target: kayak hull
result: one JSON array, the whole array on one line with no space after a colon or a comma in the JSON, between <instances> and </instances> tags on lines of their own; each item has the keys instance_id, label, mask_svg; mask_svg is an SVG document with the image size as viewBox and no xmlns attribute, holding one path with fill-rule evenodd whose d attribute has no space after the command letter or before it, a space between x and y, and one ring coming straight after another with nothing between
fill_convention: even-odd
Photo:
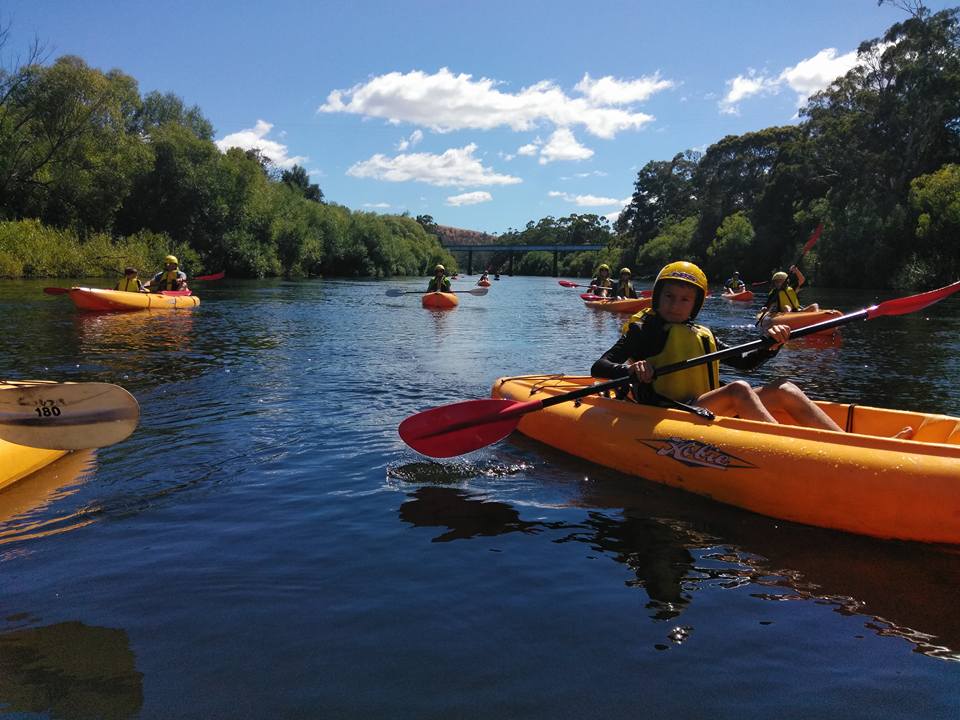
<instances>
[{"instance_id":1,"label":"kayak hull","mask_svg":"<svg viewBox=\"0 0 960 720\"><path fill-rule=\"evenodd\" d=\"M691 492L747 510L780 519L869 536L932 543L960 544L960 418L833 403L818 403L840 426L853 428L844 434L784 424L779 425L722 417L710 422L684 411L652 407L599 396L587 396L578 403L567 402L521 416L518 431L541 442L600 465ZM493 396L522 401L548 398L595 382L588 377L546 375L498 379L493 387ZM913 440L892 439L891 435L908 425L917 429Z\"/></svg>"},{"instance_id":2,"label":"kayak hull","mask_svg":"<svg viewBox=\"0 0 960 720\"><path fill-rule=\"evenodd\" d=\"M818 311L806 311L779 313L767 313L760 319L760 327L765 330L775 324L785 324L793 330L836 317L843 313L838 310L820 310ZM839 333L839 328L832 328L815 333L819 335Z\"/></svg>"},{"instance_id":3,"label":"kayak hull","mask_svg":"<svg viewBox=\"0 0 960 720\"><path fill-rule=\"evenodd\" d=\"M488 280L479 280L477 284L478 286L483 287L487 287L491 286L491 282Z\"/></svg>"},{"instance_id":4,"label":"kayak hull","mask_svg":"<svg viewBox=\"0 0 960 720\"><path fill-rule=\"evenodd\" d=\"M731 293L725 292L721 294L723 298L731 301L744 302L752 302L755 296L753 291L745 290L738 293Z\"/></svg>"},{"instance_id":5,"label":"kayak hull","mask_svg":"<svg viewBox=\"0 0 960 720\"><path fill-rule=\"evenodd\" d=\"M166 291L158 293L150 293L128 292L96 288L72 287L68 293L71 300L79 310L106 312L151 309L176 309L197 307L200 303L199 298L188 291Z\"/></svg>"},{"instance_id":6,"label":"kayak hull","mask_svg":"<svg viewBox=\"0 0 960 720\"><path fill-rule=\"evenodd\" d=\"M452 293L434 292L422 295L422 307L432 309L451 309L456 307L459 303L459 299L456 294Z\"/></svg>"},{"instance_id":7,"label":"kayak hull","mask_svg":"<svg viewBox=\"0 0 960 720\"><path fill-rule=\"evenodd\" d=\"M67 451L34 448L11 443L0 439L0 490L37 471L65 455ZM0 389L13 388L14 384L0 382Z\"/></svg>"},{"instance_id":8,"label":"kayak hull","mask_svg":"<svg viewBox=\"0 0 960 720\"><path fill-rule=\"evenodd\" d=\"M634 313L651 307L652 303L652 298L639 298L635 299L611 300L604 300L584 301L586 306L591 309L602 310L617 313Z\"/></svg>"}]
</instances>

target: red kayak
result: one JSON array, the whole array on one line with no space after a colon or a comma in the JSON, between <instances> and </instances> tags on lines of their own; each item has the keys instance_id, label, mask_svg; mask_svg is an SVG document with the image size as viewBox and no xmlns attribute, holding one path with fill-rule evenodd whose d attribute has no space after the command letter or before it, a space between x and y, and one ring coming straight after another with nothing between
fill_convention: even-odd
<instances>
[{"instance_id":1,"label":"red kayak","mask_svg":"<svg viewBox=\"0 0 960 720\"><path fill-rule=\"evenodd\" d=\"M755 296L753 292L749 290L745 290L738 293L734 293L726 291L722 292L722 297L728 300L735 301L749 302L753 300Z\"/></svg>"}]
</instances>

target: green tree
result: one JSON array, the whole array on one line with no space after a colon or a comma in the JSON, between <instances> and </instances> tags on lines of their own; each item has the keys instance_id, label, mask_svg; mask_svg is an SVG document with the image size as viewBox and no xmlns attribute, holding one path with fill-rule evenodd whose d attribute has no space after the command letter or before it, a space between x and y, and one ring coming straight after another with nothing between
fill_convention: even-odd
<instances>
[{"instance_id":1,"label":"green tree","mask_svg":"<svg viewBox=\"0 0 960 720\"><path fill-rule=\"evenodd\" d=\"M308 174L304 168L295 164L291 171L284 170L281 175L281 182L287 185L298 192L308 200L316 202L323 202L323 194L318 184L310 183Z\"/></svg>"},{"instance_id":2,"label":"green tree","mask_svg":"<svg viewBox=\"0 0 960 720\"><path fill-rule=\"evenodd\" d=\"M748 217L742 212L738 212L725 218L718 229L715 237L707 249L706 253L708 260L705 268L708 274L716 277L725 276L732 271L743 267L744 261L749 255L755 236L753 227Z\"/></svg>"}]
</instances>

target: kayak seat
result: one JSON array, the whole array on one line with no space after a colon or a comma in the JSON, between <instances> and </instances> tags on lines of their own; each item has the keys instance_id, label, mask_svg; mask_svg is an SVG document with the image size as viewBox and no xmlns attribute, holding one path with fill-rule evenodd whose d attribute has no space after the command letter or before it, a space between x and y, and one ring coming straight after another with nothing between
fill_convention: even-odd
<instances>
[{"instance_id":1,"label":"kayak seat","mask_svg":"<svg viewBox=\"0 0 960 720\"><path fill-rule=\"evenodd\" d=\"M913 435L912 439L921 442L943 443L960 445L960 422L955 418L943 416L931 416L924 419Z\"/></svg>"}]
</instances>

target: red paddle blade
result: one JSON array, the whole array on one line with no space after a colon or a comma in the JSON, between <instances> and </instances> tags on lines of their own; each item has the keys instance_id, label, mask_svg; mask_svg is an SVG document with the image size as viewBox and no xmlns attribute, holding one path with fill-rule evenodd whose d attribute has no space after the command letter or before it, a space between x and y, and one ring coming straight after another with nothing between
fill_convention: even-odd
<instances>
[{"instance_id":1,"label":"red paddle blade","mask_svg":"<svg viewBox=\"0 0 960 720\"><path fill-rule=\"evenodd\" d=\"M524 402L501 399L483 399L466 401L431 409L406 418L399 426L399 433L404 442L419 453L432 457L440 458L458 456L481 448L503 439L513 431L523 413L540 407L540 401Z\"/></svg>"},{"instance_id":2,"label":"red paddle blade","mask_svg":"<svg viewBox=\"0 0 960 720\"><path fill-rule=\"evenodd\" d=\"M208 275L194 277L193 280L200 281L211 281L223 279L225 276L225 271L220 271L220 272Z\"/></svg>"},{"instance_id":3,"label":"red paddle blade","mask_svg":"<svg viewBox=\"0 0 960 720\"><path fill-rule=\"evenodd\" d=\"M821 222L816 228L808 240L803 247L801 252L801 256L811 249L816 242L819 238L823 230L823 225Z\"/></svg>"},{"instance_id":4,"label":"red paddle blade","mask_svg":"<svg viewBox=\"0 0 960 720\"><path fill-rule=\"evenodd\" d=\"M558 284L565 287L578 287L578 285L577 284L570 281L562 280L558 280Z\"/></svg>"},{"instance_id":5,"label":"red paddle blade","mask_svg":"<svg viewBox=\"0 0 960 720\"><path fill-rule=\"evenodd\" d=\"M583 300L588 301L595 301L607 299L603 297L595 295L588 293L584 293L579 295Z\"/></svg>"},{"instance_id":6,"label":"red paddle blade","mask_svg":"<svg viewBox=\"0 0 960 720\"><path fill-rule=\"evenodd\" d=\"M69 289L65 288L53 287L46 287L42 289L45 294L54 295L60 295L69 293Z\"/></svg>"},{"instance_id":7,"label":"red paddle blade","mask_svg":"<svg viewBox=\"0 0 960 720\"><path fill-rule=\"evenodd\" d=\"M888 300L866 309L868 319L883 316L894 316L916 312L953 294L960 291L960 280L942 288L910 296Z\"/></svg>"}]
</instances>

